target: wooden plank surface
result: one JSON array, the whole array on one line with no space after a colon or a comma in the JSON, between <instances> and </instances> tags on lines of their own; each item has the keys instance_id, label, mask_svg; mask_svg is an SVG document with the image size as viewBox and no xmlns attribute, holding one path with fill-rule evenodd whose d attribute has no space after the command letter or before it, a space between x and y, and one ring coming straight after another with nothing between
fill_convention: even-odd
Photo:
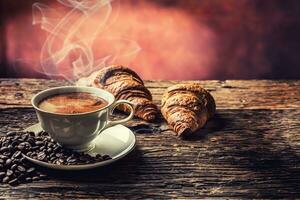
<instances>
[{"instance_id":1,"label":"wooden plank surface","mask_svg":"<svg viewBox=\"0 0 300 200\"><path fill-rule=\"evenodd\" d=\"M0 185L0 198L10 199L35 198L132 198L136 199L153 198L179 198L183 199L216 198L300 198L300 85L300 81L200 81L204 86L211 91L217 102L217 115L194 137L189 140L181 140L174 136L172 132L162 120L154 124L149 124L135 119L127 125L137 133L137 148L127 157L113 165L103 168L77 173L63 173L59 171L49 171L52 178L48 181L42 181L14 187ZM0 133L3 134L10 130L20 130L37 122L34 111L30 106L30 97L42 89L67 84L62 82L43 80L22 79L18 80L2 79L0 83ZM166 87L176 83L176 81L147 81L146 84L153 94L155 103L159 104L159 99Z\"/></svg>"},{"instance_id":2,"label":"wooden plank surface","mask_svg":"<svg viewBox=\"0 0 300 200\"><path fill-rule=\"evenodd\" d=\"M218 109L283 109L300 108L300 81L274 81L268 80L246 81L239 81L229 80L227 81L199 81L206 89L210 90L216 100ZM37 79L0 79L0 93L4 95L0 95L0 108L31 107L30 102L32 95L44 89L56 86L69 85L69 83L60 81ZM174 84L178 83L178 81L146 81L146 85L152 92L154 101L156 104L160 104L160 99L162 94L166 88ZM181 81L181 83L188 82L190 81Z\"/></svg>"}]
</instances>

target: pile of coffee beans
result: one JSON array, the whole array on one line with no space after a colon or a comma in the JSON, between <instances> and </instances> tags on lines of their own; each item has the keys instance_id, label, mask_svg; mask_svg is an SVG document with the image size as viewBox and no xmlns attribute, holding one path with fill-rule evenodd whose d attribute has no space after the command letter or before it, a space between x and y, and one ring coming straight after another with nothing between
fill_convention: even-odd
<instances>
[{"instance_id":1,"label":"pile of coffee beans","mask_svg":"<svg viewBox=\"0 0 300 200\"><path fill-rule=\"evenodd\" d=\"M43 131L43 132L38 133L36 137L34 137L35 141L34 146L31 146L25 153L27 156L41 161L59 165L76 165L89 164L104 161L110 159L111 159L111 157L107 155L102 156L99 154L94 157L89 155L82 152L78 152L67 149L62 147L51 138L48 133ZM32 133L26 133L25 134L29 135ZM24 144L27 145L29 144Z\"/></svg>"},{"instance_id":2,"label":"pile of coffee beans","mask_svg":"<svg viewBox=\"0 0 300 200\"><path fill-rule=\"evenodd\" d=\"M0 183L15 185L22 183L30 182L40 180L46 178L46 175L41 173L36 170L37 169L30 164L22 155L22 151L25 147L27 143L25 142L29 135L18 134L15 132L10 132L5 136L0 138ZM30 136L34 138L34 134ZM32 141L32 145L33 143L35 141Z\"/></svg>"},{"instance_id":3,"label":"pile of coffee beans","mask_svg":"<svg viewBox=\"0 0 300 200\"><path fill-rule=\"evenodd\" d=\"M38 171L23 155L24 154L31 158L50 163L60 165L73 165L88 164L106 160L111 159L108 155L103 155L105 156L98 155L94 157L84 153L75 152L71 150L63 148L52 139L47 132L41 132L36 135L32 132L9 132L6 136L0 137L0 183L8 184L13 185L17 185L21 183L25 183L40 180L46 179L48 177L46 175Z\"/></svg>"}]
</instances>

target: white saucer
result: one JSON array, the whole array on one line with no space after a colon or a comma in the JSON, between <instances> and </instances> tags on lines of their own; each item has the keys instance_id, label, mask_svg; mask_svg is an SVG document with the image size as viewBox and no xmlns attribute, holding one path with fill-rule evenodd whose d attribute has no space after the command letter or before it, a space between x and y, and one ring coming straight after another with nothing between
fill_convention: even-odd
<instances>
[{"instance_id":1,"label":"white saucer","mask_svg":"<svg viewBox=\"0 0 300 200\"><path fill-rule=\"evenodd\" d=\"M112 159L91 164L75 165L60 165L48 163L34 159L28 157L24 155L28 160L32 162L41 166L50 168L54 169L65 170L79 170L90 169L110 164L122 158L134 149L136 141L134 133L126 127L122 125L116 125L105 130L93 141L95 144L95 148L88 152L87 153L92 156L98 154L105 155L109 155ZM36 134L43 130L39 123L29 127L24 130L26 131L30 131Z\"/></svg>"}]
</instances>

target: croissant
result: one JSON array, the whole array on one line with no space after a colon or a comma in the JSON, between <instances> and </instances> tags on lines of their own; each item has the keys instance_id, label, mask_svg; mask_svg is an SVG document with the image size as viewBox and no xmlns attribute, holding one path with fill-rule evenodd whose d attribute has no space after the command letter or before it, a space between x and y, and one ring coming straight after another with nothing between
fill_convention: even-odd
<instances>
[{"instance_id":1,"label":"croissant","mask_svg":"<svg viewBox=\"0 0 300 200\"><path fill-rule=\"evenodd\" d=\"M149 90L145 87L143 82L136 72L126 67L122 66L118 66L114 65L114 66L107 67L100 70L97 75L93 82L93 86L101 88L106 90L110 92L115 95L116 99L125 99L131 102L136 105L135 114L138 117L147 121L153 121L156 117L158 113L158 110L156 106L152 101L152 96ZM125 105L119 105L118 109L125 112L130 112L129 108Z\"/></svg>"},{"instance_id":2,"label":"croissant","mask_svg":"<svg viewBox=\"0 0 300 200\"><path fill-rule=\"evenodd\" d=\"M173 129L178 136L184 137L193 133L204 126L208 120L214 115L216 108L214 99L209 92L202 88L200 84L194 83L187 84L179 84L169 87L162 97L162 104L161 111L163 116L167 122L169 126Z\"/></svg>"}]
</instances>

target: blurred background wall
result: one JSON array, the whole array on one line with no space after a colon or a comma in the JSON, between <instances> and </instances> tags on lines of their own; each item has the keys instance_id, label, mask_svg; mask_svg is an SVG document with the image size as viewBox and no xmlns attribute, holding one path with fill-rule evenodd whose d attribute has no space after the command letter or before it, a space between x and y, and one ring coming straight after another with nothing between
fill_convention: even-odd
<instances>
[{"instance_id":1,"label":"blurred background wall","mask_svg":"<svg viewBox=\"0 0 300 200\"><path fill-rule=\"evenodd\" d=\"M130 66L135 70L145 79L280 79L300 79L300 37L300 1L296 0L138 0L121 0L117 6L113 2L114 22L102 33L101 38L130 38L130 42L135 41L141 48L131 51L129 56L125 56L127 47L122 47L125 53L114 60L109 61L105 64L125 64ZM39 60L41 48L48 34L37 26L32 26L32 4L36 1L28 0L24 1L16 0L0 0L0 77L46 77L38 66L27 62L27 60ZM95 41L94 50L96 54L103 55L110 49L118 49L121 42L100 39ZM57 1L40 1L56 8Z\"/></svg>"}]
</instances>

